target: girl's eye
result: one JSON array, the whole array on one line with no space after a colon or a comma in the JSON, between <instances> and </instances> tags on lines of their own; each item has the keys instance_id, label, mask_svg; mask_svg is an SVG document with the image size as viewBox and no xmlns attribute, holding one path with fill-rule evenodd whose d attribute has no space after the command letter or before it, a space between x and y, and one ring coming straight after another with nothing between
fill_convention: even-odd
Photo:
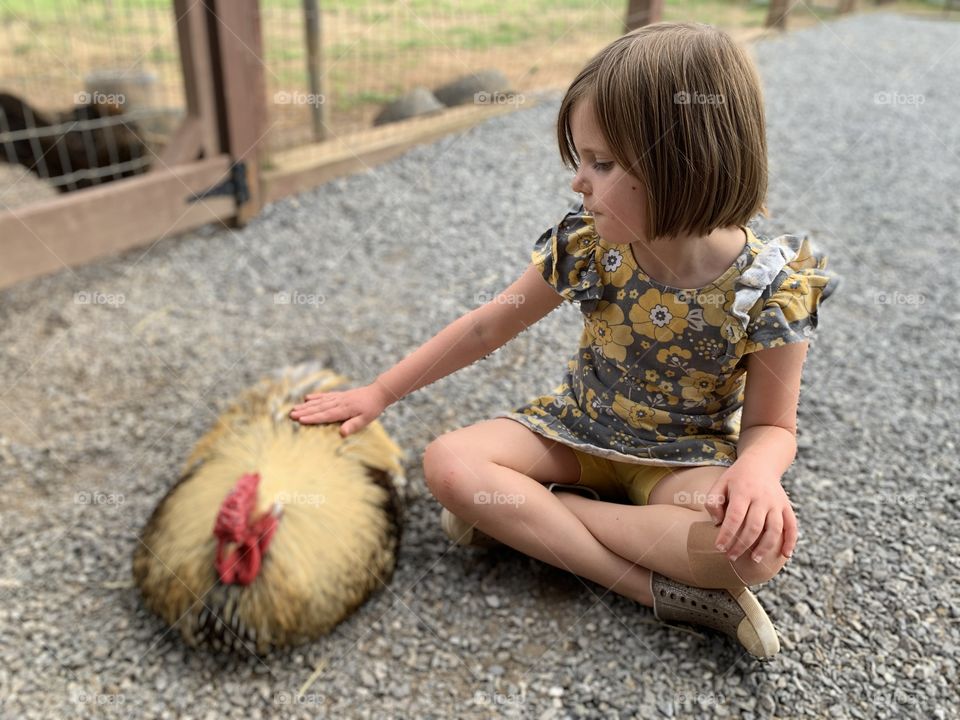
<instances>
[{"instance_id":1,"label":"girl's eye","mask_svg":"<svg viewBox=\"0 0 960 720\"><path fill-rule=\"evenodd\" d=\"M596 170L600 172L606 172L612 167L613 163L611 160L607 162L594 162L592 167Z\"/></svg>"}]
</instances>

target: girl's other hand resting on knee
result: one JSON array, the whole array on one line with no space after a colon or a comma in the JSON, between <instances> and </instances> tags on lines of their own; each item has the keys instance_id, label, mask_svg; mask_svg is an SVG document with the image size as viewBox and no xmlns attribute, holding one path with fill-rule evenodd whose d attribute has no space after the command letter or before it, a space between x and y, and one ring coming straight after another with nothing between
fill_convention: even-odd
<instances>
[{"instance_id":1,"label":"girl's other hand resting on knee","mask_svg":"<svg viewBox=\"0 0 960 720\"><path fill-rule=\"evenodd\" d=\"M785 557L790 558L797 541L797 521L790 501L780 482L780 474L766 470L757 464L744 465L737 462L723 473L710 490L705 508L718 526L723 524L717 538L717 550L728 553L728 557L732 562L756 544L751 556L756 563L777 551Z\"/></svg>"}]
</instances>

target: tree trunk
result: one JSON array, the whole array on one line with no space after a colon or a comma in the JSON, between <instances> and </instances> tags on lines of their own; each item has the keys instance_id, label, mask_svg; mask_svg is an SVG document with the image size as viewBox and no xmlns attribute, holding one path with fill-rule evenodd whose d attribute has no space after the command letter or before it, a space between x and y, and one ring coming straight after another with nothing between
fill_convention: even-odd
<instances>
[{"instance_id":1,"label":"tree trunk","mask_svg":"<svg viewBox=\"0 0 960 720\"><path fill-rule=\"evenodd\" d=\"M627 11L624 23L625 33L643 26L661 21L664 0L628 0L628 4Z\"/></svg>"},{"instance_id":2,"label":"tree trunk","mask_svg":"<svg viewBox=\"0 0 960 720\"><path fill-rule=\"evenodd\" d=\"M787 17L790 11L792 4L792 0L770 0L768 12L765 23L765 27L778 29L784 32L787 28Z\"/></svg>"},{"instance_id":3,"label":"tree trunk","mask_svg":"<svg viewBox=\"0 0 960 720\"><path fill-rule=\"evenodd\" d=\"M856 4L857 0L838 0L838 4L837 9L838 14L844 14L852 12L856 10Z\"/></svg>"}]
</instances>

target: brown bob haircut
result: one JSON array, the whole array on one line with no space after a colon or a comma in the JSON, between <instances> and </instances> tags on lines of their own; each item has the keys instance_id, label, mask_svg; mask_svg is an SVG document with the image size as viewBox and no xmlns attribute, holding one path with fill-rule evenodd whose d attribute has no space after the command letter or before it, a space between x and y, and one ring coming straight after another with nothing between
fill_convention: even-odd
<instances>
[{"instance_id":1,"label":"brown bob haircut","mask_svg":"<svg viewBox=\"0 0 960 720\"><path fill-rule=\"evenodd\" d=\"M759 211L766 213L767 155L763 98L759 78L751 59L726 33L706 24L661 22L639 28L613 41L589 61L568 88L560 106L557 129L561 158L567 167L577 169L579 164L570 124L573 108L582 98L592 102L597 122L615 161L645 184L648 204L647 230L650 239L690 235L703 236L720 227L744 224Z\"/></svg>"}]
</instances>

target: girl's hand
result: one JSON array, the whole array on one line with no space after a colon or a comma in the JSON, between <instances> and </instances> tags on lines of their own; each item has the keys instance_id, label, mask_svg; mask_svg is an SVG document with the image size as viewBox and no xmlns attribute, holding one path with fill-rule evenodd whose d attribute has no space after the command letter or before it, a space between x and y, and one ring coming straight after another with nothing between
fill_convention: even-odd
<instances>
[{"instance_id":1,"label":"girl's hand","mask_svg":"<svg viewBox=\"0 0 960 720\"><path fill-rule=\"evenodd\" d=\"M389 404L380 389L373 385L367 385L352 390L312 393L307 395L305 401L295 406L290 413L290 418L303 424L317 424L344 421L340 429L342 438L363 428L377 418Z\"/></svg>"},{"instance_id":2,"label":"girl's hand","mask_svg":"<svg viewBox=\"0 0 960 720\"><path fill-rule=\"evenodd\" d=\"M778 551L785 557L790 558L797 541L797 521L789 499L781 484L779 476L757 470L756 466L738 467L735 462L710 489L705 507L717 525L723 524L716 542L717 551L725 552L732 562L756 544L751 556L756 563ZM727 501L724 508L724 497Z\"/></svg>"}]
</instances>

